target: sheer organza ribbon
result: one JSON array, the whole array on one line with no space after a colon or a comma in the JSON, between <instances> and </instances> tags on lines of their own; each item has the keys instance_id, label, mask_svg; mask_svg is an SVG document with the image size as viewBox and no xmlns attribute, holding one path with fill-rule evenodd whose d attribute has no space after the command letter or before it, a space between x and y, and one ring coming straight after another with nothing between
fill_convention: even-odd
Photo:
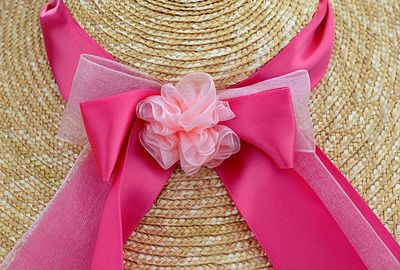
<instances>
[{"instance_id":1,"label":"sheer organza ribbon","mask_svg":"<svg viewBox=\"0 0 400 270\"><path fill-rule=\"evenodd\" d=\"M333 42L333 15L327 0L321 0L311 22L280 52L270 61L247 79L237 84L234 89L217 93L221 100L227 100L236 117L221 123L233 130L242 139L240 151L222 162L216 170L239 210L276 269L399 269L400 248L395 241L345 178L313 142L312 127L307 108L310 85L304 69L308 71L312 89L320 81L328 64ZM148 210L174 169L163 170L141 145L139 135L144 122L135 116L135 105L150 95L158 94L162 84L144 74L113 62L87 55L77 65L82 54L89 53L112 59L110 55L85 33L73 19L61 0L52 0L41 12L41 22L47 54L60 91L68 101L60 133L63 138L83 145L87 144L86 131L82 121L79 105L83 100L82 110L92 147L86 146L58 192L32 227L19 242L2 265L0 269L123 269L123 244ZM71 89L79 94L70 95Z\"/></svg>"}]
</instances>

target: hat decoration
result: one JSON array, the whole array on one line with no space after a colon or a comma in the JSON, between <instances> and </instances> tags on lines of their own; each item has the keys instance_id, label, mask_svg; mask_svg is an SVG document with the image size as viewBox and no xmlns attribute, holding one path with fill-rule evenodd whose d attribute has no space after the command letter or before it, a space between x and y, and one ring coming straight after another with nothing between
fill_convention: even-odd
<instances>
[{"instance_id":1,"label":"hat decoration","mask_svg":"<svg viewBox=\"0 0 400 270\"><path fill-rule=\"evenodd\" d=\"M229 127L219 124L219 122L233 119L235 115L230 108L228 102L219 100L211 76L204 73L194 73L186 76L175 86L168 84L162 86L160 94L148 97L137 105L137 117L147 122L140 133L140 140L142 144L164 169L168 169L179 161L184 172L189 175L196 173L203 166L214 168L221 164L226 158L239 151L240 145L240 139Z\"/></svg>"},{"instance_id":2,"label":"hat decoration","mask_svg":"<svg viewBox=\"0 0 400 270\"><path fill-rule=\"evenodd\" d=\"M216 169L235 203L266 253L278 269L307 269L348 265L353 269L397 269L400 265L396 254L399 248L369 221L366 213L343 187L340 181L315 145L312 124L308 109L309 93L322 77L328 63L333 41L333 26L331 10L327 2L321 1L325 6L319 10L311 23L272 61L248 79L231 88L217 91L211 76L205 73L186 74L176 85L164 84L146 74L116 62L86 35L76 35L76 47L70 48L62 55L51 54L63 46L65 28L73 27L65 23L60 29L49 23L55 14L45 8L41 19L50 62L61 91L68 100L60 128L60 137L69 142L86 146L67 178L60 192L6 263L8 269L17 269L29 265L40 266L40 269L53 269L61 266L70 269L123 269L123 244L145 215L179 162L186 174L194 174L202 165ZM64 70L66 66L74 66L73 61L79 61L74 72ZM65 241L60 240L67 231L70 237ZM302 210L300 215L293 212L295 206ZM320 39L309 39L317 35ZM49 251L43 257L43 250Z\"/></svg>"}]
</instances>

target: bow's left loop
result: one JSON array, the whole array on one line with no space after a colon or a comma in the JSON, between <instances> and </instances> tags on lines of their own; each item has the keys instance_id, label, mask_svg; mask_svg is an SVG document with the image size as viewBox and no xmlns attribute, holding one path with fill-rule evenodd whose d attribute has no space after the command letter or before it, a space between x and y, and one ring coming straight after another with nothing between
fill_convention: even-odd
<instances>
[{"instance_id":1,"label":"bow's left loop","mask_svg":"<svg viewBox=\"0 0 400 270\"><path fill-rule=\"evenodd\" d=\"M121 64L115 61L87 54L82 54L75 74L70 94L61 122L58 135L62 139L72 144L87 145L88 141L80 110L80 103L95 99L107 97L138 89L151 89L159 91L161 88L161 83L153 78L139 71Z\"/></svg>"},{"instance_id":2,"label":"bow's left loop","mask_svg":"<svg viewBox=\"0 0 400 270\"><path fill-rule=\"evenodd\" d=\"M102 181L109 181L116 165L117 161L121 154L132 128L137 120L136 113L136 106L140 101L150 95L157 94L157 91L149 89L140 89L124 93L105 98L101 98L81 103L81 111L84 124L89 141L95 156L100 175Z\"/></svg>"}]
</instances>

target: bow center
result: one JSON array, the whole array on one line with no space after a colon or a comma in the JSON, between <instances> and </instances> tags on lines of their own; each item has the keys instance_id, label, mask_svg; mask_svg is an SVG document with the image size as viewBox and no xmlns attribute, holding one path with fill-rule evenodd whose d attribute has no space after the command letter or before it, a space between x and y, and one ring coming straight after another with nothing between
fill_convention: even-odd
<instances>
[{"instance_id":1,"label":"bow center","mask_svg":"<svg viewBox=\"0 0 400 270\"><path fill-rule=\"evenodd\" d=\"M203 73L194 73L186 76L176 85L167 84L162 86L160 94L147 97L137 105L137 116L146 122L140 135L140 139L142 144L164 169L171 168L178 160L186 174L192 174L196 172L204 165L208 167L215 167L232 154L238 152L240 145L239 137L229 128L218 123L235 117L227 101L221 101L217 96L215 86L210 75Z\"/></svg>"}]
</instances>

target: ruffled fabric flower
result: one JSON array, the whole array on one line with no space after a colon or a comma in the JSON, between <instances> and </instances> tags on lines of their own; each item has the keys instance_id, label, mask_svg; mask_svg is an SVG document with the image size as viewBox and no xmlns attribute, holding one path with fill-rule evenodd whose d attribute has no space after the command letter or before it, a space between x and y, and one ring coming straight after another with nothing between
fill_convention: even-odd
<instances>
[{"instance_id":1,"label":"ruffled fabric flower","mask_svg":"<svg viewBox=\"0 0 400 270\"><path fill-rule=\"evenodd\" d=\"M169 168L179 161L184 172L190 175L198 171L203 165L212 168L218 166L225 159L239 151L240 141L238 137L230 128L219 124L219 122L229 120L235 117L227 101L223 101L218 98L213 80L207 73L193 73L184 77L175 85L167 84L162 86L160 95L150 96L139 103L137 107L137 116L146 122L140 134L140 140L142 144L164 169Z\"/></svg>"}]
</instances>

